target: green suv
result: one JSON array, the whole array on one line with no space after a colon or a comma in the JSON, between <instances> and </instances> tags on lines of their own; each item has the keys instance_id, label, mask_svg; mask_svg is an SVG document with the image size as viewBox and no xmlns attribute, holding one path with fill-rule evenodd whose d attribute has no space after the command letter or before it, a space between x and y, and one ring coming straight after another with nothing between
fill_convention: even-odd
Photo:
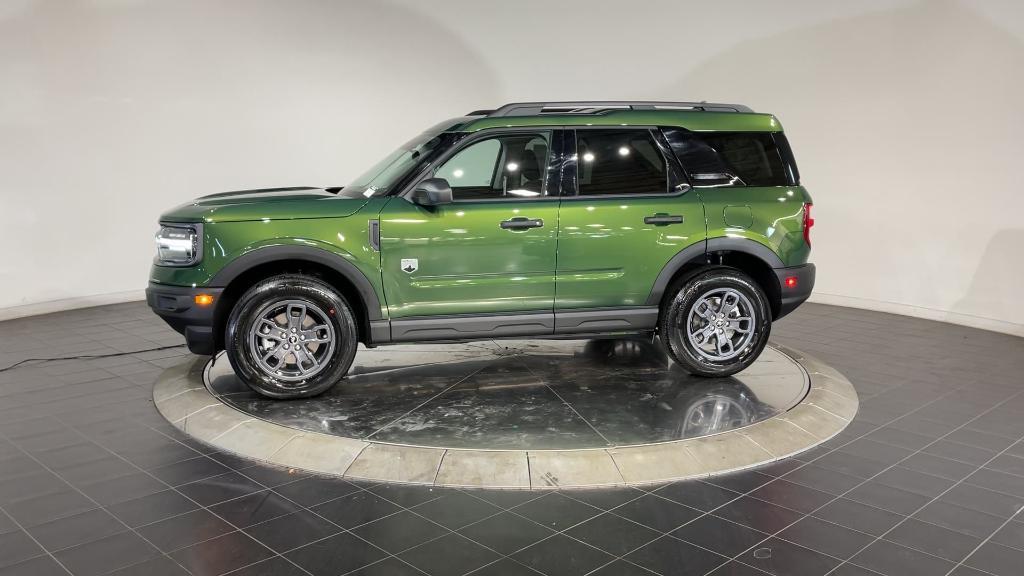
<instances>
[{"instance_id":1,"label":"green suv","mask_svg":"<svg viewBox=\"0 0 1024 576\"><path fill-rule=\"evenodd\" d=\"M150 307L184 336L191 351L205 355L224 349L237 375L259 393L276 398L307 397L323 392L346 376L360 341L367 347L395 343L523 337L586 337L655 332L673 358L687 371L702 376L728 376L751 365L766 344L772 323L807 299L815 282L815 265L808 264L811 198L802 186L789 144L776 117L727 103L630 102L514 103L443 122L405 144L345 187L263 189L212 194L163 214L147 295Z\"/></svg>"}]
</instances>

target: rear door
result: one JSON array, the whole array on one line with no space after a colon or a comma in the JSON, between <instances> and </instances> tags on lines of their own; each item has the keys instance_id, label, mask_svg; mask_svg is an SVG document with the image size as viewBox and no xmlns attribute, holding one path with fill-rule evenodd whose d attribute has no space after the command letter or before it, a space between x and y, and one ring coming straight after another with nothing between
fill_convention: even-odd
<instances>
[{"instance_id":1,"label":"rear door","mask_svg":"<svg viewBox=\"0 0 1024 576\"><path fill-rule=\"evenodd\" d=\"M657 307L649 305L647 301L658 275L671 258L686 247L705 240L706 228L703 206L697 195L692 191L660 132L654 128L602 128L571 129L565 133L566 141L575 143L576 167L568 170L559 216L557 283L555 302L556 323L560 332L608 330L620 326L624 329L653 327L657 317Z\"/></svg>"}]
</instances>

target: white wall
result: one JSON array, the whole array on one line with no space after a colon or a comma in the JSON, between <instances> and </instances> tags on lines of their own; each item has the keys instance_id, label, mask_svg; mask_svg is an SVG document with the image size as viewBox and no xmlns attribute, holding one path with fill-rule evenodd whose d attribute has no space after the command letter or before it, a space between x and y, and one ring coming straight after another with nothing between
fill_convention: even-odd
<instances>
[{"instance_id":1,"label":"white wall","mask_svg":"<svg viewBox=\"0 0 1024 576\"><path fill-rule=\"evenodd\" d=\"M820 266L815 299L933 317L1024 334L1024 307L1019 299L1024 281L1024 207L1018 158L1024 150L1024 2L1006 1L645 1L404 2L144 0L4 0L0 13L0 317L77 304L137 297L146 280L157 214L202 193L279 185L341 185L394 146L436 120L517 99L700 99L738 101L779 115L793 143L804 181L816 199L813 260Z\"/></svg>"}]
</instances>

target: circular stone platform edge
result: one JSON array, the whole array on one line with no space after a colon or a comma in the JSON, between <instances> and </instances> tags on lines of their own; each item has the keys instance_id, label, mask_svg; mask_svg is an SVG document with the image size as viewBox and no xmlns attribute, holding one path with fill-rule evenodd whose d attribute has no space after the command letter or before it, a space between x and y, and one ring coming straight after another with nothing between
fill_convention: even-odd
<instances>
[{"instance_id":1,"label":"circular stone platform edge","mask_svg":"<svg viewBox=\"0 0 1024 576\"><path fill-rule=\"evenodd\" d=\"M707 436L644 445L570 450L512 450L452 449L389 444L299 430L249 416L223 403L208 391L203 380L210 361L207 357L163 371L154 386L153 397L157 409L171 424L193 438L227 452L269 464L358 480L454 487L516 489L581 488L655 484L732 472L766 464L811 449L841 432L858 412L859 400L853 385L839 371L812 357L786 346L772 345L801 365L810 379L810 389L802 401L789 410L765 420L738 429Z\"/></svg>"}]
</instances>

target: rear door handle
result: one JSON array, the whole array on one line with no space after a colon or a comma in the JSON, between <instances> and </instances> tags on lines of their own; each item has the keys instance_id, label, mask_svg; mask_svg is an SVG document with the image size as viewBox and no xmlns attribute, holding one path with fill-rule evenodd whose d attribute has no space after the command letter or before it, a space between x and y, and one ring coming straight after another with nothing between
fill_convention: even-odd
<instances>
[{"instance_id":1,"label":"rear door handle","mask_svg":"<svg viewBox=\"0 0 1024 576\"><path fill-rule=\"evenodd\" d=\"M656 215L644 217L644 224L662 225L675 224L684 222L684 217L681 215L676 215L654 214Z\"/></svg>"},{"instance_id":2,"label":"rear door handle","mask_svg":"<svg viewBox=\"0 0 1024 576\"><path fill-rule=\"evenodd\" d=\"M543 227L544 223L542 219L534 219L523 217L515 217L508 220L502 221L499 226L503 229L512 230L536 228Z\"/></svg>"}]
</instances>

